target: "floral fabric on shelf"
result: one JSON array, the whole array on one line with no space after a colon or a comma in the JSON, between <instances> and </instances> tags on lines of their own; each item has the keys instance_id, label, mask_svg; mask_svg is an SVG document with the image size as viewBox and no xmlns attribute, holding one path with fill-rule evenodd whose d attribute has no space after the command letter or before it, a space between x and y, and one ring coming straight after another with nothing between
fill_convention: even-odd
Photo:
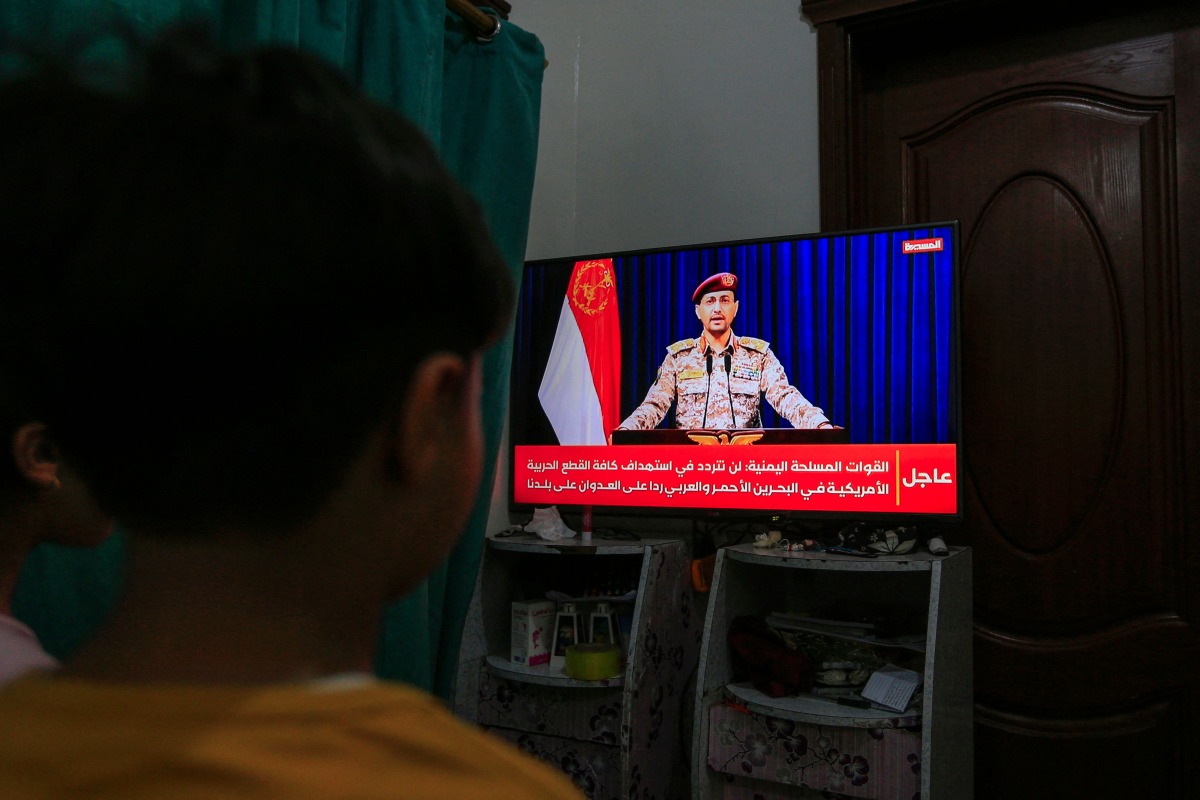
<instances>
[{"instance_id":1,"label":"floral fabric on shelf","mask_svg":"<svg viewBox=\"0 0 1200 800\"><path fill-rule=\"evenodd\" d=\"M808 724L765 716L729 704L711 708L708 764L719 772L771 781L775 788L758 786L748 794L741 794L736 780L728 786L724 797L793 797L795 787L801 786L851 797L879 800L913 800L920 797L920 768L921 735L917 730L842 727Z\"/></svg>"}]
</instances>

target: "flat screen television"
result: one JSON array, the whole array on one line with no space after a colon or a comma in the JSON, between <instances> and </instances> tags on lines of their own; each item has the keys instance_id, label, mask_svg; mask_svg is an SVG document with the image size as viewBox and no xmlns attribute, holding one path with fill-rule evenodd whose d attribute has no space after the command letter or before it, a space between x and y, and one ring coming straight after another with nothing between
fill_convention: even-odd
<instances>
[{"instance_id":1,"label":"flat screen television","mask_svg":"<svg viewBox=\"0 0 1200 800\"><path fill-rule=\"evenodd\" d=\"M542 506L583 507L620 512L727 512L858 519L959 518L961 506L960 396L958 354L958 224L950 221L911 226L800 235L538 260L526 263L519 295L513 358L510 434L510 500L514 511Z\"/></svg>"}]
</instances>

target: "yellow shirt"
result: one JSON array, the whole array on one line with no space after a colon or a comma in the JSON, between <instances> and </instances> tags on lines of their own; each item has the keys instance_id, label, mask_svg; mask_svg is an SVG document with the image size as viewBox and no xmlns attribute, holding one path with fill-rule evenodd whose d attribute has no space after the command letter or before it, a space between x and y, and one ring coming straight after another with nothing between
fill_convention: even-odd
<instances>
[{"instance_id":1,"label":"yellow shirt","mask_svg":"<svg viewBox=\"0 0 1200 800\"><path fill-rule=\"evenodd\" d=\"M41 676L23 678L0 690L0 794L5 798L120 800L237 800L321 798L455 800L478 798L577 800L581 797L566 776L452 716L437 700L409 686L372 681L348 687L308 685L249 687L123 685Z\"/></svg>"}]
</instances>

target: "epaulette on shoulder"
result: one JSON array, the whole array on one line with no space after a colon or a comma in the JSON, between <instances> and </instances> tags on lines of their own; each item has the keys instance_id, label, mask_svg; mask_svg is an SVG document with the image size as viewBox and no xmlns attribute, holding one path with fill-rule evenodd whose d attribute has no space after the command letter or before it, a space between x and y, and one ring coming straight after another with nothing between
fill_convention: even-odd
<instances>
[{"instance_id":1,"label":"epaulette on shoulder","mask_svg":"<svg viewBox=\"0 0 1200 800\"><path fill-rule=\"evenodd\" d=\"M673 355L681 351L695 347L697 343L697 340L693 338L689 338L675 342L667 347L668 354Z\"/></svg>"},{"instance_id":2,"label":"epaulette on shoulder","mask_svg":"<svg viewBox=\"0 0 1200 800\"><path fill-rule=\"evenodd\" d=\"M770 346L767 341L753 337L739 337L738 342L739 345L758 352L765 352Z\"/></svg>"}]
</instances>

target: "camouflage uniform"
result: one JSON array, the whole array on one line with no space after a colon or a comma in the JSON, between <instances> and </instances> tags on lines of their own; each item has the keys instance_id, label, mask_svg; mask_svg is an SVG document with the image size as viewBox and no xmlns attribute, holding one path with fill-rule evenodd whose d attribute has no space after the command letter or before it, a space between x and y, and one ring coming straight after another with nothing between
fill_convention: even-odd
<instances>
[{"instance_id":1,"label":"camouflage uniform","mask_svg":"<svg viewBox=\"0 0 1200 800\"><path fill-rule=\"evenodd\" d=\"M730 372L726 375L724 353L713 354L711 376L708 372L706 361L707 344L703 338L685 339L670 345L656 381L639 407L621 423L620 427L634 430L655 428L664 417L672 402L677 399L676 427L684 429L726 429L761 427L761 398L764 393L773 408L796 428L814 428L828 421L821 409L814 406L789 382L783 367L765 340L731 335L729 346L732 350Z\"/></svg>"}]
</instances>

